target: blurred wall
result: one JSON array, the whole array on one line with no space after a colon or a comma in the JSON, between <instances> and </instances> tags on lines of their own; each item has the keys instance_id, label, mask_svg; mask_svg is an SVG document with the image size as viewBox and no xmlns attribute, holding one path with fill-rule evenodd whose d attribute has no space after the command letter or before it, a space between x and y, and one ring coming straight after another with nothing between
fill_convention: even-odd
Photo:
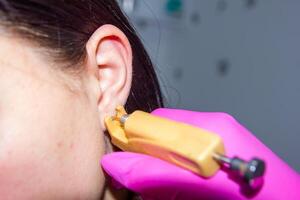
<instances>
[{"instance_id":1,"label":"blurred wall","mask_svg":"<svg viewBox=\"0 0 300 200\"><path fill-rule=\"evenodd\" d=\"M133 7L127 4L126 11L140 34L144 43L152 57L160 77L163 89L167 97L167 106L202 111L223 111L231 114L249 129L276 153L293 167L300 172L299 146L300 138L300 26L300 1L294 0L189 0L182 1L181 9L177 7L166 10L166 0L136 0Z\"/></svg>"}]
</instances>

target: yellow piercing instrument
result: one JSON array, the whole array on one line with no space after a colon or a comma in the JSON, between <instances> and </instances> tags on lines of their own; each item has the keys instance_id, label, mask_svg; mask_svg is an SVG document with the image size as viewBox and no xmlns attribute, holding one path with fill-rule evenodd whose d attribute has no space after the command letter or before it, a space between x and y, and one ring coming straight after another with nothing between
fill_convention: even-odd
<instances>
[{"instance_id":1,"label":"yellow piercing instrument","mask_svg":"<svg viewBox=\"0 0 300 200\"><path fill-rule=\"evenodd\" d=\"M252 159L248 163L236 157L232 158L226 157L223 143L221 138L216 134L200 128L187 124L171 120L157 116L141 111L136 111L131 114L127 114L125 110L121 105L116 108L116 115L105 119L105 123L111 138L113 144L122 150L146 154L156 157L191 171L199 175L207 178L212 176L220 169L220 165L227 165L231 170L236 171L252 186L254 179L261 177L264 172L265 166L263 161L259 159Z\"/></svg>"}]
</instances>

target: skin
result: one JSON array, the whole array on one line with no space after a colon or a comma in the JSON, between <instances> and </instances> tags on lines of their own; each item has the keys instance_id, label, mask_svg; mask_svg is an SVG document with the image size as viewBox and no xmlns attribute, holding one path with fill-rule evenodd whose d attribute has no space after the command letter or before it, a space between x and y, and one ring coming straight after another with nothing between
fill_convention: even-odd
<instances>
[{"instance_id":1,"label":"skin","mask_svg":"<svg viewBox=\"0 0 300 200\"><path fill-rule=\"evenodd\" d=\"M57 69L59 65L43 55L43 50L34 46L28 41L23 40L12 34L2 31L0 35L0 135L0 193L1 199L99 199L103 195L105 200L112 198L105 186L105 178L99 162L104 153L110 151L105 147L104 136L105 127L103 118L113 115L116 106L125 104L130 90L132 73L132 54L129 42L124 34L118 29L111 25L104 25L97 29L86 44L87 58L82 67L82 72L75 76Z\"/></svg>"}]
</instances>

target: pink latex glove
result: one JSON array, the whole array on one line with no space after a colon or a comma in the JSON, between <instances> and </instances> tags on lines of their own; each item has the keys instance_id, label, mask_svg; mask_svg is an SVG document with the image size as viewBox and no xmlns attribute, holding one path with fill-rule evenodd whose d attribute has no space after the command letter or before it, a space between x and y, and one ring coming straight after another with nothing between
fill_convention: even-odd
<instances>
[{"instance_id":1,"label":"pink latex glove","mask_svg":"<svg viewBox=\"0 0 300 200\"><path fill-rule=\"evenodd\" d=\"M119 187L125 187L141 195L142 199L163 200L219 199L281 199L285 200L300 199L300 176L263 144L233 118L227 114L223 113L208 113L171 109L157 109L152 114L193 125L219 134L223 139L225 146L227 156L232 157L236 155L246 160L256 157L263 159L266 163L266 170L264 178L264 184L260 190L255 193L249 193L243 190L243 187L227 173L223 170L219 170L216 175L208 179L201 178L191 172L156 158L141 154L125 152L118 152L105 155L101 162L102 166L106 173L114 179L114 183Z\"/></svg>"}]
</instances>

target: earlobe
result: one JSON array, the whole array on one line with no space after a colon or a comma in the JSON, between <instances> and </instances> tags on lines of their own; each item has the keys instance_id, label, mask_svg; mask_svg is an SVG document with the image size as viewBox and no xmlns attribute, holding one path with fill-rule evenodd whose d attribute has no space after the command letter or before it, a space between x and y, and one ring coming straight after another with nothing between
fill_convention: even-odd
<instances>
[{"instance_id":1,"label":"earlobe","mask_svg":"<svg viewBox=\"0 0 300 200\"><path fill-rule=\"evenodd\" d=\"M94 32L87 45L88 56L89 62L88 60L90 74L97 78L97 85L93 86L99 88L95 98L97 98L98 108L101 120L104 129L104 117L113 114L116 106L125 104L130 91L132 75L132 53L129 41L122 31L120 31L116 26L109 25L102 26Z\"/></svg>"}]
</instances>

